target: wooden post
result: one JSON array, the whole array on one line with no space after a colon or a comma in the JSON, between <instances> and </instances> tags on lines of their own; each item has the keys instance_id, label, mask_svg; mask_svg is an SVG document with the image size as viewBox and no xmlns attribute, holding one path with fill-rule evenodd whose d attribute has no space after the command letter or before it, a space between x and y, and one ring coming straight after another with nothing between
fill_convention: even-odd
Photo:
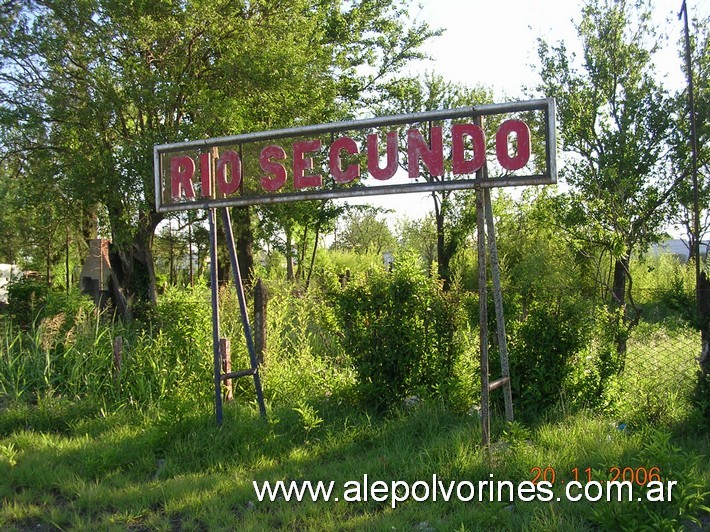
<instances>
[{"instance_id":1,"label":"wooden post","mask_svg":"<svg viewBox=\"0 0 710 532\"><path fill-rule=\"evenodd\" d=\"M267 347L267 328L266 324L267 318L267 314L268 292L261 278L259 278L255 286L254 299L254 337L255 351L257 363L260 367L264 364Z\"/></svg>"},{"instance_id":2,"label":"wooden post","mask_svg":"<svg viewBox=\"0 0 710 532\"><path fill-rule=\"evenodd\" d=\"M118 378L120 374L121 369L122 365L122 360L123 340L121 336L116 336L113 341L113 364L114 378Z\"/></svg>"},{"instance_id":3,"label":"wooden post","mask_svg":"<svg viewBox=\"0 0 710 532\"><path fill-rule=\"evenodd\" d=\"M225 374L231 373L231 344L229 338L220 338L220 345L221 361L222 373ZM224 390L223 394L225 402L233 400L233 383L231 377L224 380Z\"/></svg>"}]
</instances>

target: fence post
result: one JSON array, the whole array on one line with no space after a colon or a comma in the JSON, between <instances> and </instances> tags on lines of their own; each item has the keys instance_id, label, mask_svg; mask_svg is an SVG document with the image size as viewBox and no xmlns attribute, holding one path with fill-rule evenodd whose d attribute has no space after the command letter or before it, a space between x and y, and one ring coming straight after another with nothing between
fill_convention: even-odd
<instances>
[{"instance_id":1,"label":"fence post","mask_svg":"<svg viewBox=\"0 0 710 532\"><path fill-rule=\"evenodd\" d=\"M120 374L122 363L123 340L121 336L116 336L113 341L113 366L114 378L116 379Z\"/></svg>"},{"instance_id":2,"label":"fence post","mask_svg":"<svg viewBox=\"0 0 710 532\"><path fill-rule=\"evenodd\" d=\"M231 372L231 346L229 338L220 338L219 342L220 346L222 373L226 374ZM232 379L225 379L224 386L224 401L230 401L233 399L233 388Z\"/></svg>"},{"instance_id":3,"label":"fence post","mask_svg":"<svg viewBox=\"0 0 710 532\"><path fill-rule=\"evenodd\" d=\"M266 326L267 312L268 292L260 277L255 285L254 302L254 337L255 351L258 365L263 366L267 347L267 333Z\"/></svg>"},{"instance_id":4,"label":"fence post","mask_svg":"<svg viewBox=\"0 0 710 532\"><path fill-rule=\"evenodd\" d=\"M341 287L341 289L345 289L348 284L349 283L351 274L349 269L346 269L345 273L343 274L339 274L339 279Z\"/></svg>"}]
</instances>

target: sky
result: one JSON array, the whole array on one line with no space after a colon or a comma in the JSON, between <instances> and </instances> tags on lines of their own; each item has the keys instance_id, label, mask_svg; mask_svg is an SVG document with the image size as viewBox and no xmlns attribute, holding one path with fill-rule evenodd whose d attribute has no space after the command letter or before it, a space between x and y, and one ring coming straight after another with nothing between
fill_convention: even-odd
<instances>
[{"instance_id":1,"label":"sky","mask_svg":"<svg viewBox=\"0 0 710 532\"><path fill-rule=\"evenodd\" d=\"M421 0L420 4L411 2L410 15L417 20L427 21L431 27L445 29L443 35L432 39L422 49L432 59L414 64L407 70L407 74L422 74L428 71L442 76L448 81L470 86L482 85L493 89L494 101L499 102L531 99L523 88L533 88L539 80L536 73L537 53L537 39L541 37L551 44L564 40L570 50L576 45L577 37L573 22L580 20L582 0ZM686 81L681 69L681 59L678 54L678 42L682 35L683 25L677 16L683 0L654 0L653 20L658 28L669 34L664 48L658 55L655 61L659 75L663 76L666 87L672 90L684 89ZM434 207L430 196L419 194L370 197L365 203L395 210L395 215L419 219ZM710 17L710 0L687 0L690 17Z\"/></svg>"},{"instance_id":2,"label":"sky","mask_svg":"<svg viewBox=\"0 0 710 532\"><path fill-rule=\"evenodd\" d=\"M537 61L537 40L540 36L550 43L563 40L570 45L578 39L572 21L579 21L583 2L579 0L422 0L421 11L412 2L411 15L420 20L427 21L433 28L444 28L444 34L426 45L425 50L434 60L416 66L435 71L449 80L469 85L481 84L493 87L500 96L522 96L521 86L534 86L537 81L534 65ZM669 82L675 85L684 81L676 49L677 41L682 35L683 25L677 16L683 0L654 0L653 20L658 26L670 34L669 47L658 58L658 69L669 75ZM710 0L687 0L690 15L710 16Z\"/></svg>"}]
</instances>

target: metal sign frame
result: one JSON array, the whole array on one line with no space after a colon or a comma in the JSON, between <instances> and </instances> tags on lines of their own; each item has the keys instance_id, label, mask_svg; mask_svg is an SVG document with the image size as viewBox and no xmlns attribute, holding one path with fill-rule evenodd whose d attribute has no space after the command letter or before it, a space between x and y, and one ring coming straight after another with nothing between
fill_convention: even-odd
<instances>
[{"instance_id":1,"label":"metal sign frame","mask_svg":"<svg viewBox=\"0 0 710 532\"><path fill-rule=\"evenodd\" d=\"M555 99L548 98L521 102L492 104L461 108L317 125L154 146L155 199L158 212L204 209L208 211L210 235L212 313L213 328L215 405L218 426L222 423L221 385L224 380L252 375L261 415L266 413L257 360L254 349L229 214L227 207L278 203L308 200L322 200L405 193L474 189L476 193L477 227L477 245L479 268L479 303L482 442L487 450L490 446L490 418L489 393L503 387L506 419L514 420L498 258L489 188L498 187L555 184L557 179L556 150ZM240 146L250 143L371 129L379 127L471 118L482 134L484 116L518 113L528 111L542 111L544 115L545 170L538 175L506 175L489 179L484 140L482 161L475 170L474 176L446 180L442 178L404 184L369 186L362 185L294 191L271 194L242 195L220 198L205 197L197 200L185 201L166 204L163 200L164 191L162 159L164 155L196 150L209 154L224 146ZM223 221L233 270L246 342L250 357L250 369L222 374L219 327L219 295L217 273L217 251L216 208L223 208ZM487 254L490 259L502 378L489 382L487 298ZM213 190L215 160L208 154L205 165L209 176L209 191ZM232 156L241 169L241 159L234 152ZM508 150L508 133L504 133L505 150ZM517 131L518 153L521 140ZM190 174L187 186L192 187Z\"/></svg>"},{"instance_id":2,"label":"metal sign frame","mask_svg":"<svg viewBox=\"0 0 710 532\"><path fill-rule=\"evenodd\" d=\"M399 115L243 134L231 136L159 145L154 146L155 208L160 212L215 208L230 206L268 204L306 200L322 200L406 193L442 191L466 189L548 184L554 184L557 178L556 157L555 99L549 98L520 102L489 104L453 109ZM162 160L162 156L193 150L207 150L227 146L238 146L251 143L363 130L387 126L481 117L528 111L542 111L545 116L545 172L532 175L511 175L489 179L465 178L390 185L368 186L360 184L354 186L243 196L233 196L225 198L202 198L197 200L174 203L166 203L163 198L165 169Z\"/></svg>"}]
</instances>

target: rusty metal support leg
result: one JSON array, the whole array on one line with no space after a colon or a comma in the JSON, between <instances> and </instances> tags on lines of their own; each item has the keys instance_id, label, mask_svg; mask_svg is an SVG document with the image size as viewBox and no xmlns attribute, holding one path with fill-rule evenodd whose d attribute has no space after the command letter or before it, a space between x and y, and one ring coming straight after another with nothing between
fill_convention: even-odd
<instances>
[{"instance_id":1,"label":"rusty metal support leg","mask_svg":"<svg viewBox=\"0 0 710 532\"><path fill-rule=\"evenodd\" d=\"M513 422L513 407L506 333L504 317L502 292L494 222L490 194L490 189L483 189L484 203L487 232L493 289L493 295L495 310L502 379L504 383L503 387L506 421Z\"/></svg>"},{"instance_id":2,"label":"rusty metal support leg","mask_svg":"<svg viewBox=\"0 0 710 532\"><path fill-rule=\"evenodd\" d=\"M490 416L489 393L488 336L487 302L486 247L485 220L485 205L482 188L476 188L477 235L479 300L479 334L480 356L481 388L481 416L482 442L485 449L490 449Z\"/></svg>"},{"instance_id":3,"label":"rusty metal support leg","mask_svg":"<svg viewBox=\"0 0 710 532\"><path fill-rule=\"evenodd\" d=\"M234 281L237 292L245 337L249 354L251 367L253 371L254 384L261 416L266 417L266 411L257 360L248 315L242 279L236 252L234 239L229 212L226 206L222 211L225 234L229 251L232 269L234 273Z\"/></svg>"}]
</instances>

